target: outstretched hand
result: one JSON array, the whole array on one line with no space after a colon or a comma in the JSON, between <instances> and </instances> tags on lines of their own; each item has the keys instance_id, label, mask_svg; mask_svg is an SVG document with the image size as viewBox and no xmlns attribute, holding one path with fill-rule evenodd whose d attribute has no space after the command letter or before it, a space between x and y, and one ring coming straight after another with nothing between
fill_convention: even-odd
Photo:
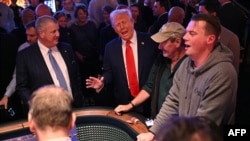
<instances>
[{"instance_id":1,"label":"outstretched hand","mask_svg":"<svg viewBox=\"0 0 250 141\"><path fill-rule=\"evenodd\" d=\"M95 77L90 76L87 80L86 78L86 88L92 88L96 90L100 89L104 86L104 82L102 81L104 81L104 77L97 78Z\"/></svg>"}]
</instances>

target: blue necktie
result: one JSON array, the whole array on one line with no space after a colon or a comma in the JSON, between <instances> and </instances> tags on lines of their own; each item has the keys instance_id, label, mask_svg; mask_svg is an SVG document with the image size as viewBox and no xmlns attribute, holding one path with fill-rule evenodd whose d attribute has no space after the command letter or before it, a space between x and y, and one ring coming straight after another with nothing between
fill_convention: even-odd
<instances>
[{"instance_id":1,"label":"blue necktie","mask_svg":"<svg viewBox=\"0 0 250 141\"><path fill-rule=\"evenodd\" d=\"M57 78L61 87L66 89L67 91L67 85L65 79L61 70L58 64L52 54L52 50L51 49L48 51L49 57L49 59L54 70Z\"/></svg>"}]
</instances>

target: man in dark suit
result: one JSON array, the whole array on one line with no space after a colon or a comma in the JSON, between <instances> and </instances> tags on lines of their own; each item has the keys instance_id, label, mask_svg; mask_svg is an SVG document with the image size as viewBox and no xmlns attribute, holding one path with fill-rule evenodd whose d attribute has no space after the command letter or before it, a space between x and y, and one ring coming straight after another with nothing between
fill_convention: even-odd
<instances>
[{"instance_id":1,"label":"man in dark suit","mask_svg":"<svg viewBox=\"0 0 250 141\"><path fill-rule=\"evenodd\" d=\"M136 71L135 70L134 75L135 73L139 82L139 89L143 86L148 77L149 73L158 51L157 47L157 43L153 42L149 34L144 33L136 32L134 28L134 22L131 13L128 9L117 9L111 13L110 17L113 28L120 37L113 40L108 43L105 49L105 52L103 66L103 77L99 78L91 77L88 79L86 81L87 88L95 88L98 92L102 89L104 85L106 86L112 83L116 105L121 104L125 104L129 103L135 97L131 91L131 84L129 83L128 66L131 65L131 62L126 61L126 42L131 41L130 45L132 49L133 53ZM149 116L150 106L147 102L147 104L138 107L134 107L134 111L138 112L145 115L145 116ZM145 110L146 106L148 108ZM130 105L133 106L133 104Z\"/></svg>"},{"instance_id":2,"label":"man in dark suit","mask_svg":"<svg viewBox=\"0 0 250 141\"><path fill-rule=\"evenodd\" d=\"M149 33L152 34L153 34L157 33L164 23L165 24L168 20L168 12L171 6L170 2L168 1L170 0L155 0L153 9L153 13L155 17L157 17L156 21L153 24L149 29Z\"/></svg>"},{"instance_id":3,"label":"man in dark suit","mask_svg":"<svg viewBox=\"0 0 250 141\"><path fill-rule=\"evenodd\" d=\"M58 43L59 33L59 27L57 21L53 17L49 16L42 16L37 19L36 24L36 29L38 33L38 41L33 45L19 52L17 57L16 72L16 76L17 84L16 88L17 92L21 97L24 103L27 104L33 91L45 85L52 84L63 87L60 80L58 76L58 71L55 70L52 61L50 60L51 54L59 67L63 76L64 83L67 90L72 94L74 100L73 107L81 107L83 103L82 102L83 97L82 92L82 87L80 75L79 71L79 67L76 60L75 55L72 49L68 44Z\"/></svg>"},{"instance_id":4,"label":"man in dark suit","mask_svg":"<svg viewBox=\"0 0 250 141\"><path fill-rule=\"evenodd\" d=\"M218 16L222 25L237 35L239 39L241 44L243 44L244 35L244 31L246 19L247 18L246 15L244 15L243 11L229 0L219 0L220 4L221 2L221 7L218 12Z\"/></svg>"}]
</instances>

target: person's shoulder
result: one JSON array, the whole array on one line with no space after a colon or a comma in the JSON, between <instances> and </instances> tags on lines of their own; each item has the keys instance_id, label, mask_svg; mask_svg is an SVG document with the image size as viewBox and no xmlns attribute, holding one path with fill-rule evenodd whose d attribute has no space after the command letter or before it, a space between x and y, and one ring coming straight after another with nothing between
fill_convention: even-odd
<instances>
[{"instance_id":1,"label":"person's shoulder","mask_svg":"<svg viewBox=\"0 0 250 141\"><path fill-rule=\"evenodd\" d=\"M59 42L57 46L60 48L60 47L63 48L71 48L71 45L69 43L63 42Z\"/></svg>"},{"instance_id":2,"label":"person's shoulder","mask_svg":"<svg viewBox=\"0 0 250 141\"><path fill-rule=\"evenodd\" d=\"M150 38L151 36L151 34L146 32L144 32L136 31L137 35L137 37Z\"/></svg>"},{"instance_id":3,"label":"person's shoulder","mask_svg":"<svg viewBox=\"0 0 250 141\"><path fill-rule=\"evenodd\" d=\"M39 47L37 43L33 43L35 44L32 44L24 48L19 48L22 49L18 51L18 54L24 55L28 54L28 56L32 55L35 51L35 49L36 51Z\"/></svg>"},{"instance_id":4,"label":"person's shoulder","mask_svg":"<svg viewBox=\"0 0 250 141\"><path fill-rule=\"evenodd\" d=\"M229 39L232 38L237 37L237 35L225 27L223 26L221 26L221 36L220 34L221 38L225 38L225 37Z\"/></svg>"},{"instance_id":5,"label":"person's shoulder","mask_svg":"<svg viewBox=\"0 0 250 141\"><path fill-rule=\"evenodd\" d=\"M117 44L121 44L122 42L120 37L117 37L113 39L107 43L107 46L112 46Z\"/></svg>"},{"instance_id":6,"label":"person's shoulder","mask_svg":"<svg viewBox=\"0 0 250 141\"><path fill-rule=\"evenodd\" d=\"M150 43L154 45L155 46L159 44L155 42L154 42L151 37L151 34L150 33L142 32L138 32L137 30L137 36L138 40L137 38L138 42L139 40L145 43Z\"/></svg>"}]
</instances>

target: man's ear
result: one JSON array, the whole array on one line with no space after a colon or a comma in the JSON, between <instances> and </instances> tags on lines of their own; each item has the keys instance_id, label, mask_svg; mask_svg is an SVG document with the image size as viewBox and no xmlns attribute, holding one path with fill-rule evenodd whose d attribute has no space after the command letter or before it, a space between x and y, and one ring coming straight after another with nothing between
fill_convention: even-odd
<instances>
[{"instance_id":1,"label":"man's ear","mask_svg":"<svg viewBox=\"0 0 250 141\"><path fill-rule=\"evenodd\" d=\"M214 35L209 35L208 39L207 40L208 45L209 44L213 44L215 42L216 36Z\"/></svg>"},{"instance_id":2,"label":"man's ear","mask_svg":"<svg viewBox=\"0 0 250 141\"><path fill-rule=\"evenodd\" d=\"M29 128L31 132L36 133L36 127L33 119L30 113L28 115L28 120Z\"/></svg>"},{"instance_id":3,"label":"man's ear","mask_svg":"<svg viewBox=\"0 0 250 141\"><path fill-rule=\"evenodd\" d=\"M71 119L69 124L69 128L70 130L74 128L76 119L76 114L73 112L71 115Z\"/></svg>"}]
</instances>

